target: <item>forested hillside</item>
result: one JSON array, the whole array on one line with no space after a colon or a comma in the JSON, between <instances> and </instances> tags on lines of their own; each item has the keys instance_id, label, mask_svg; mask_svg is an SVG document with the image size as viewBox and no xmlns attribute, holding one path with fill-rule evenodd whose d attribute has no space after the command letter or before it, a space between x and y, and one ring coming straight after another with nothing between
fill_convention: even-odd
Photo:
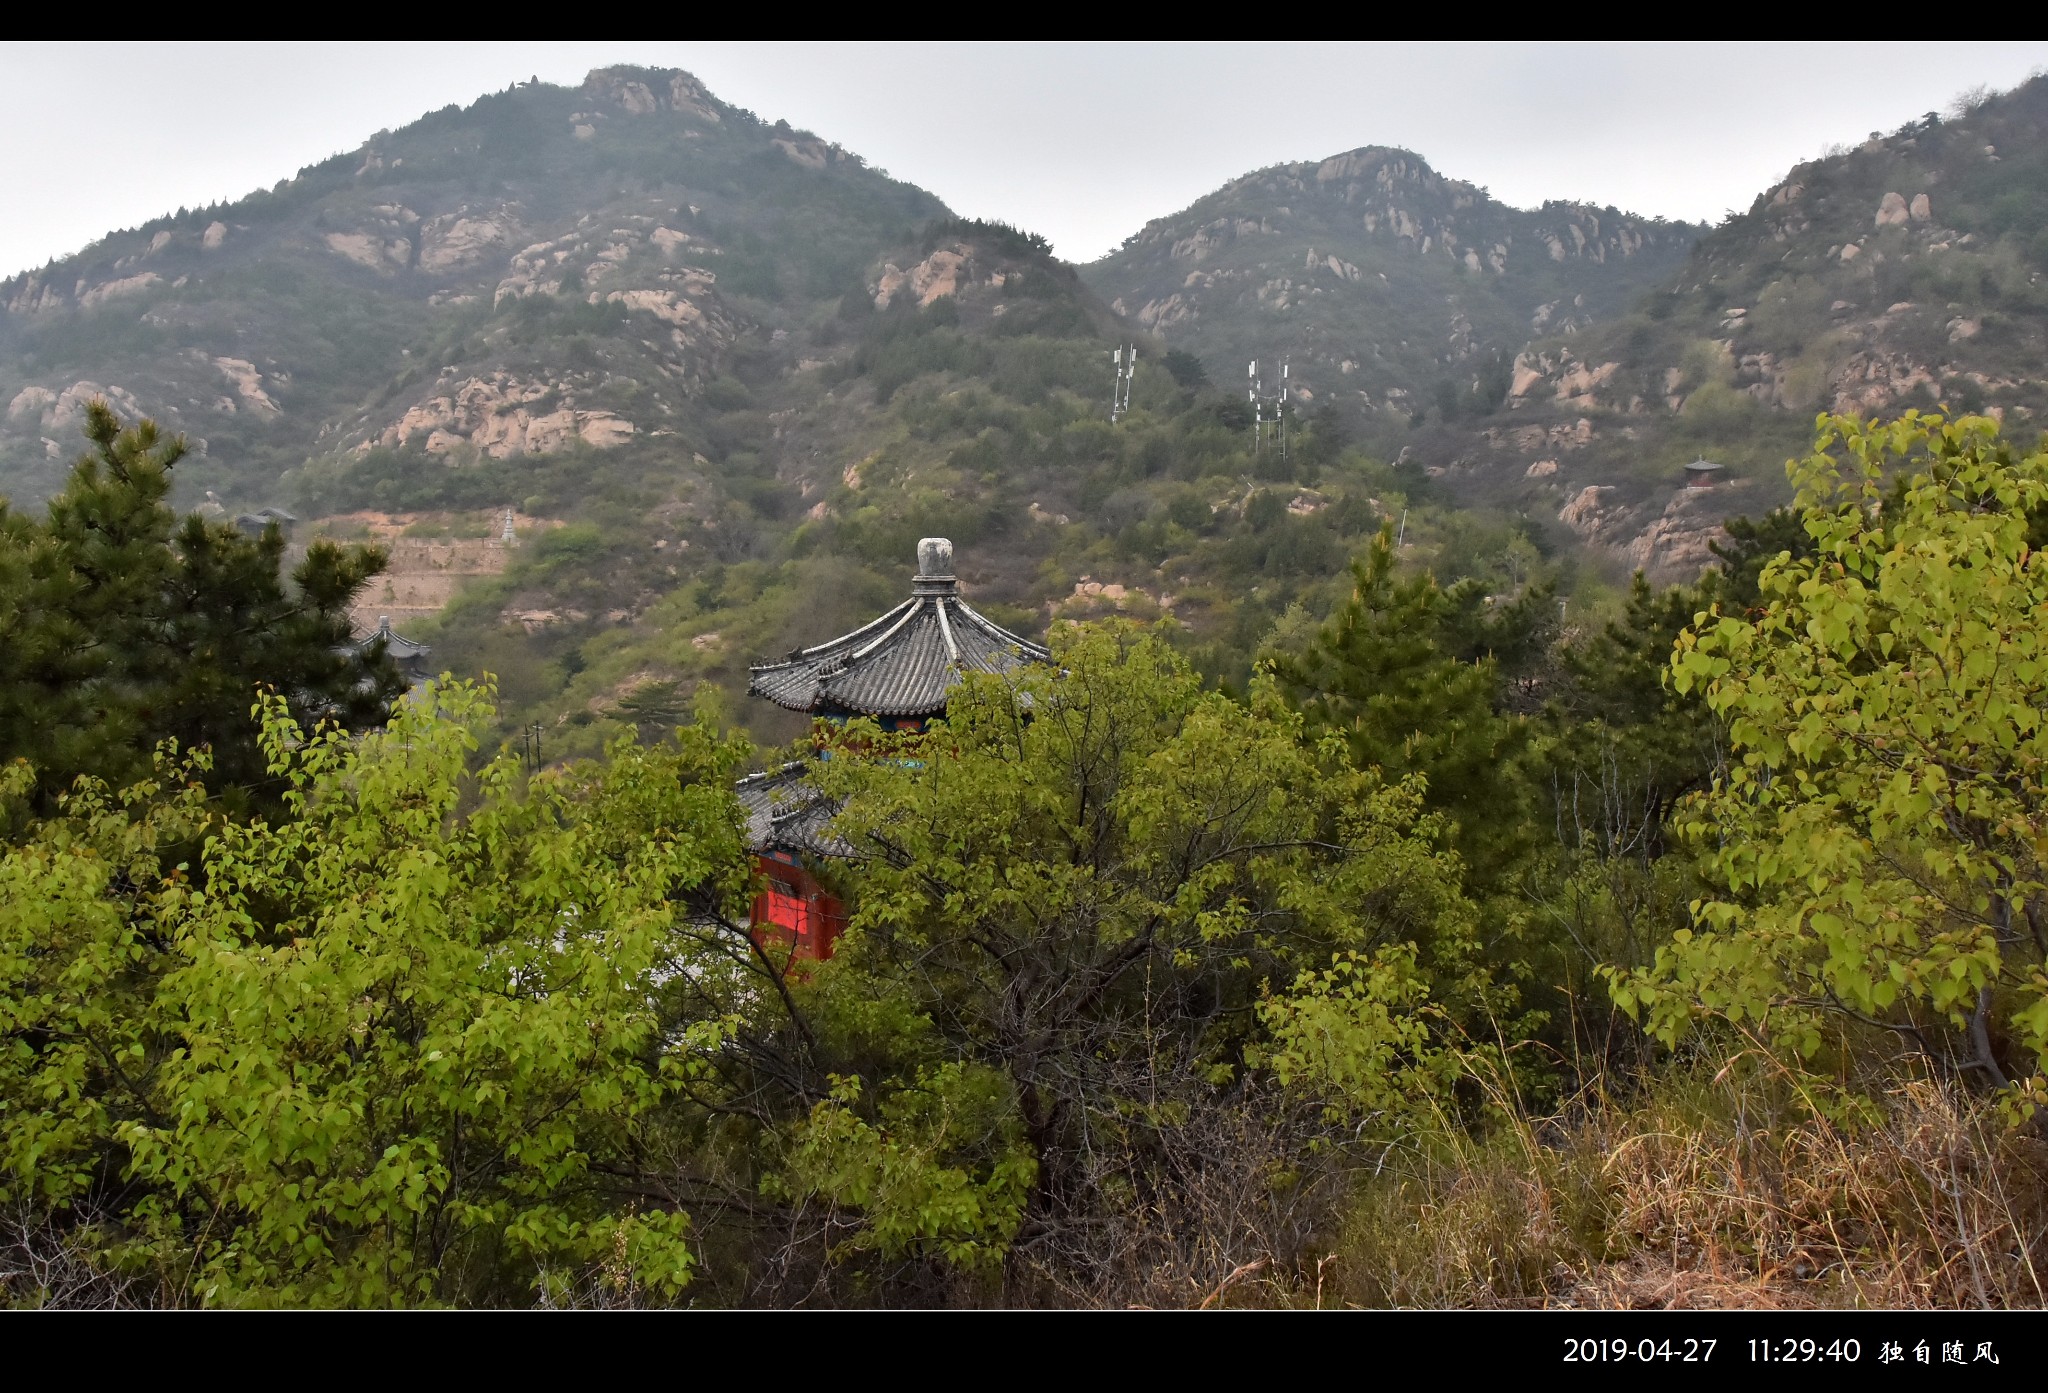
<instances>
[{"instance_id":1,"label":"forested hillside","mask_svg":"<svg viewBox=\"0 0 2048 1393\"><path fill-rule=\"evenodd\" d=\"M1129 332L1037 238L947 218L937 200L866 168L856 156L717 102L684 73L596 72L578 91L528 85L425 118L239 204L166 218L9 284L0 329L6 479L24 500L55 486L93 396L187 434L177 497L216 516L276 504L299 514L298 536L381 545L389 563L355 605L359 629L387 615L456 672L497 674L512 723L553 725L562 751L595 752L602 722L622 708L680 715L703 680L737 697L746 664L854 621L898 589L918 535L952 535L976 600L1025 633L1060 615L1173 612L1205 673L1242 685L1259 644L1297 602L1296 628L1334 601L1345 558L1386 519L1413 512L1404 537L1426 555L1447 539L1456 570L1520 586L1538 569L1532 544L1504 520L1455 515L1414 470L1393 470L1355 449L1338 417L1298 426L1287 457L1257 457L1236 395L1170 372L1147 341L1128 418L1110 428L1111 346ZM730 701L730 715L780 739L796 726Z\"/></svg>"},{"instance_id":2,"label":"forested hillside","mask_svg":"<svg viewBox=\"0 0 2048 1393\"><path fill-rule=\"evenodd\" d=\"M1533 211L1508 208L1474 185L1441 174L1414 152L1368 146L1313 163L1277 165L1233 181L1180 213L1152 222L1083 274L1138 325L1198 354L1226 386L1242 389L1249 361L1292 355L1301 401L1331 405L1380 434L1405 431L1432 414L1452 422L1488 414L1508 396L1510 364L1532 337L1565 334L1618 316L1680 266L1702 228L1558 201Z\"/></svg>"},{"instance_id":3,"label":"forested hillside","mask_svg":"<svg viewBox=\"0 0 2048 1393\"><path fill-rule=\"evenodd\" d=\"M1531 213L1503 208L1404 151L1371 149L1248 175L1175 217L1159 220L1084 273L1091 284L1234 385L1247 360L1292 354L1299 403L1342 405L1381 455L1413 457L1459 501L1518 513L1604 563L1684 582L1698 573L1726 515L1763 512L1786 500L1780 470L1821 410L1886 413L1941 404L2024 423L2042 409L2042 154L2048 82L2037 78L2008 93L1976 97L1801 164L1712 231L1557 203ZM1724 467L1724 493L1702 496L1681 489L1683 465L1703 455Z\"/></svg>"},{"instance_id":4,"label":"forested hillside","mask_svg":"<svg viewBox=\"0 0 2048 1393\"><path fill-rule=\"evenodd\" d=\"M0 287L0 1301L23 1306L2042 1306L2048 1223L2048 810L2042 803L2048 457L2035 441L2038 83L1815 162L1712 233L1560 204L1521 213L1392 150L1258 172L1079 270L1026 230L965 219L823 140L722 104L685 73L614 68L445 110L231 206L178 213ZM904 600L921 537L949 536L956 576L920 576L1033 642L985 672L939 663L944 714L922 729L746 700L747 666L858 629ZM797 860L845 916L835 952L800 955L759 907ZM800 770L820 829L803 856L763 839L750 772ZM1286 444L1255 438L1242 361L1294 353ZM444 675L406 686L381 613ZM1136 343L1128 406L1113 409L1114 346ZM1681 492L1680 466L1705 451L1724 482Z\"/></svg>"}]
</instances>

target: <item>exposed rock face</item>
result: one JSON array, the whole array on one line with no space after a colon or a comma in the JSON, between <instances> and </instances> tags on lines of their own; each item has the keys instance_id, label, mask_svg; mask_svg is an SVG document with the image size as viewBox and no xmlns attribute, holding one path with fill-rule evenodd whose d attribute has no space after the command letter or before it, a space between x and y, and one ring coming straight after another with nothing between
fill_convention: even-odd
<instances>
[{"instance_id":1,"label":"exposed rock face","mask_svg":"<svg viewBox=\"0 0 2048 1393\"><path fill-rule=\"evenodd\" d=\"M1739 482L1712 488L1679 488L1658 518L1626 545L1625 553L1631 566L1644 572L1653 583L1689 583L1716 562L1709 545L1723 539L1723 521L1733 513L1742 512L1742 499L1729 497L1743 487Z\"/></svg>"},{"instance_id":2,"label":"exposed rock face","mask_svg":"<svg viewBox=\"0 0 2048 1393\"><path fill-rule=\"evenodd\" d=\"M203 249L208 251L217 250L224 245L228 229L224 223L217 220L210 223L203 233L201 243Z\"/></svg>"},{"instance_id":3,"label":"exposed rock face","mask_svg":"<svg viewBox=\"0 0 2048 1393\"><path fill-rule=\"evenodd\" d=\"M1588 542L1600 540L1609 529L1617 513L1607 501L1617 491L1613 486L1587 485L1572 497L1558 513L1559 520Z\"/></svg>"},{"instance_id":4,"label":"exposed rock face","mask_svg":"<svg viewBox=\"0 0 2048 1393\"><path fill-rule=\"evenodd\" d=\"M24 388L11 400L7 410L7 418L12 424L32 420L40 426L45 412L56 402L56 393L42 386L30 386Z\"/></svg>"},{"instance_id":5,"label":"exposed rock face","mask_svg":"<svg viewBox=\"0 0 2048 1393\"><path fill-rule=\"evenodd\" d=\"M367 233L327 233L323 239L330 250L357 264L374 269L402 268L410 264L412 246L408 240L384 241Z\"/></svg>"},{"instance_id":6,"label":"exposed rock face","mask_svg":"<svg viewBox=\"0 0 2048 1393\"><path fill-rule=\"evenodd\" d=\"M722 119L710 94L696 79L687 73L678 71L671 75L668 93L670 109L682 114L696 117L714 124L720 124Z\"/></svg>"},{"instance_id":7,"label":"exposed rock face","mask_svg":"<svg viewBox=\"0 0 2048 1393\"><path fill-rule=\"evenodd\" d=\"M1875 225L1879 227L1903 225L1909 221L1909 204L1898 192L1888 192L1883 196L1874 218Z\"/></svg>"},{"instance_id":8,"label":"exposed rock face","mask_svg":"<svg viewBox=\"0 0 2048 1393\"><path fill-rule=\"evenodd\" d=\"M22 286L7 300L6 309L12 315L33 315L63 308L67 299L60 287L45 284L40 275L32 274L23 278Z\"/></svg>"},{"instance_id":9,"label":"exposed rock face","mask_svg":"<svg viewBox=\"0 0 2048 1393\"><path fill-rule=\"evenodd\" d=\"M606 410L579 410L559 389L499 372L487 379L474 377L410 410L377 437L378 443L396 447L423 435L428 453L445 454L467 444L494 458L557 451L576 441L600 449L620 445L637 433L634 423Z\"/></svg>"},{"instance_id":10,"label":"exposed rock face","mask_svg":"<svg viewBox=\"0 0 2048 1393\"><path fill-rule=\"evenodd\" d=\"M628 309L650 313L670 324L680 327L691 325L703 319L702 312L692 302L673 291L648 289L607 292L603 297L604 302L624 304ZM591 292L592 303L598 302L598 292Z\"/></svg>"},{"instance_id":11,"label":"exposed rock face","mask_svg":"<svg viewBox=\"0 0 2048 1393\"><path fill-rule=\"evenodd\" d=\"M631 116L647 116L665 109L714 124L722 122L716 104L704 87L688 74L680 72L661 73L637 69L616 67L591 71L583 85L584 91L600 105L614 107Z\"/></svg>"},{"instance_id":12,"label":"exposed rock face","mask_svg":"<svg viewBox=\"0 0 2048 1393\"><path fill-rule=\"evenodd\" d=\"M1745 499L1733 496L1746 486L1742 481L1711 488L1678 488L1646 526L1638 527L1645 508L1620 506L1614 486L1590 485L1579 490L1560 510L1558 518L1587 544L1619 555L1633 569L1641 569L1654 584L1690 583L1715 561L1709 545L1722 539L1724 519L1744 510Z\"/></svg>"},{"instance_id":13,"label":"exposed rock face","mask_svg":"<svg viewBox=\"0 0 2048 1393\"><path fill-rule=\"evenodd\" d=\"M1620 363L1611 361L1592 367L1579 364L1560 376L1555 391L1556 401L1576 406L1591 405L1597 392L1611 381L1620 367Z\"/></svg>"},{"instance_id":14,"label":"exposed rock face","mask_svg":"<svg viewBox=\"0 0 2048 1393\"><path fill-rule=\"evenodd\" d=\"M250 361L225 356L212 358L211 362L234 387L241 401L259 415L272 416L279 414L280 408L262 386L263 375Z\"/></svg>"},{"instance_id":15,"label":"exposed rock face","mask_svg":"<svg viewBox=\"0 0 2048 1393\"><path fill-rule=\"evenodd\" d=\"M1490 427L1481 432L1481 437L1491 450L1511 449L1525 454L1547 449L1568 451L1583 447L1594 439L1595 433L1591 420L1582 417L1571 423L1560 422L1549 426L1533 425L1508 428Z\"/></svg>"},{"instance_id":16,"label":"exposed rock face","mask_svg":"<svg viewBox=\"0 0 2048 1393\"><path fill-rule=\"evenodd\" d=\"M36 386L24 387L10 400L6 415L10 424L55 434L69 434L84 421L86 405L95 398L103 398L119 412L130 418L143 414L140 404L132 394L120 387L81 380L59 390Z\"/></svg>"},{"instance_id":17,"label":"exposed rock face","mask_svg":"<svg viewBox=\"0 0 2048 1393\"><path fill-rule=\"evenodd\" d=\"M1834 376L1831 409L1846 413L1875 414L1890 408L1896 401L1919 388L1934 385L1936 380L1928 368L1902 353L1890 353L1879 350L1853 353Z\"/></svg>"},{"instance_id":18,"label":"exposed rock face","mask_svg":"<svg viewBox=\"0 0 2048 1393\"><path fill-rule=\"evenodd\" d=\"M474 213L465 208L457 212L429 219L420 226L419 269L429 272L445 272L474 262L515 240L517 223L511 208L500 208L487 213Z\"/></svg>"},{"instance_id":19,"label":"exposed rock face","mask_svg":"<svg viewBox=\"0 0 2048 1393\"><path fill-rule=\"evenodd\" d=\"M420 220L419 215L401 204L376 205L355 231L325 233L323 240L331 251L357 264L376 270L404 269L414 263L415 239Z\"/></svg>"},{"instance_id":20,"label":"exposed rock face","mask_svg":"<svg viewBox=\"0 0 2048 1393\"><path fill-rule=\"evenodd\" d=\"M907 272L890 263L885 266L875 289L874 302L878 309L886 309L898 294L907 289L920 306L928 306L939 298L956 295L970 258L966 248L956 243L951 247L937 250Z\"/></svg>"},{"instance_id":21,"label":"exposed rock face","mask_svg":"<svg viewBox=\"0 0 2048 1393\"><path fill-rule=\"evenodd\" d=\"M142 292L162 283L162 279L156 272L143 272L135 275L111 280L83 291L77 296L80 309L92 309L113 299Z\"/></svg>"},{"instance_id":22,"label":"exposed rock face","mask_svg":"<svg viewBox=\"0 0 2048 1393\"><path fill-rule=\"evenodd\" d=\"M779 149L793 162L807 169L822 170L828 164L830 156L827 147L820 141L777 138L771 141L772 145Z\"/></svg>"}]
</instances>

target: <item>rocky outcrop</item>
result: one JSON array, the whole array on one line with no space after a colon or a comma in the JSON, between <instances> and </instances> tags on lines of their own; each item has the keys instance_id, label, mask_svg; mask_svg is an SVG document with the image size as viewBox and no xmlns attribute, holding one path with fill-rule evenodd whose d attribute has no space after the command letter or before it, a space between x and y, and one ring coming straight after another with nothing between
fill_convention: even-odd
<instances>
[{"instance_id":1,"label":"rocky outcrop","mask_svg":"<svg viewBox=\"0 0 2048 1393\"><path fill-rule=\"evenodd\" d=\"M327 232L322 239L328 249L348 260L371 269L387 271L404 269L412 265L415 257L415 238L420 216L402 205L386 204L375 206L355 230Z\"/></svg>"},{"instance_id":2,"label":"rocky outcrop","mask_svg":"<svg viewBox=\"0 0 2048 1393\"><path fill-rule=\"evenodd\" d=\"M144 292L162 283L162 279L156 272L143 272L135 275L109 280L78 293L78 304L81 309L92 309L113 299Z\"/></svg>"},{"instance_id":3,"label":"rocky outcrop","mask_svg":"<svg viewBox=\"0 0 2048 1393\"><path fill-rule=\"evenodd\" d=\"M1709 547L1724 538L1723 525L1727 517L1743 511L1743 499L1729 496L1744 488L1740 481L1711 488L1679 488L1658 517L1628 543L1623 551L1631 568L1642 570L1654 584L1685 584L1696 580L1702 571L1717 563Z\"/></svg>"},{"instance_id":4,"label":"rocky outcrop","mask_svg":"<svg viewBox=\"0 0 2048 1393\"><path fill-rule=\"evenodd\" d=\"M420 225L418 263L419 270L434 273L446 272L472 263L515 241L518 224L513 210L507 206L477 214L466 208L430 219Z\"/></svg>"},{"instance_id":5,"label":"rocky outcrop","mask_svg":"<svg viewBox=\"0 0 2048 1393\"><path fill-rule=\"evenodd\" d=\"M277 416L281 409L263 387L263 375L250 361L225 356L211 358L211 363L233 386L241 403L260 416ZM234 403L229 402L229 411L235 410Z\"/></svg>"},{"instance_id":6,"label":"rocky outcrop","mask_svg":"<svg viewBox=\"0 0 2048 1393\"><path fill-rule=\"evenodd\" d=\"M1837 412L1871 415L1887 411L1902 398L1920 388L1935 386L1936 378L1929 368L1903 353L1874 349L1853 353L1833 376L1831 387L1831 409Z\"/></svg>"},{"instance_id":7,"label":"rocky outcrop","mask_svg":"<svg viewBox=\"0 0 2048 1393\"><path fill-rule=\"evenodd\" d=\"M447 454L468 445L493 458L556 452L578 442L600 450L623 444L636 433L636 425L610 411L578 409L569 395L556 387L498 372L487 377L473 377L414 407L376 436L376 442L391 447L403 446L422 436L428 453Z\"/></svg>"},{"instance_id":8,"label":"rocky outcrop","mask_svg":"<svg viewBox=\"0 0 2048 1393\"><path fill-rule=\"evenodd\" d=\"M202 249L208 251L218 250L224 245L228 230L224 223L217 220L210 223L202 234L201 243Z\"/></svg>"},{"instance_id":9,"label":"rocky outcrop","mask_svg":"<svg viewBox=\"0 0 2048 1393\"><path fill-rule=\"evenodd\" d=\"M795 139L778 137L771 140L771 144L782 151L787 158L802 167L814 170L823 170L830 161L830 152L824 142L814 139Z\"/></svg>"},{"instance_id":10,"label":"rocky outcrop","mask_svg":"<svg viewBox=\"0 0 2048 1393\"><path fill-rule=\"evenodd\" d=\"M5 419L12 426L54 434L69 434L83 422L87 404L95 398L102 398L121 415L130 420L145 414L138 400L124 388L81 379L59 390L34 385L21 389L9 402Z\"/></svg>"},{"instance_id":11,"label":"rocky outcrop","mask_svg":"<svg viewBox=\"0 0 2048 1393\"><path fill-rule=\"evenodd\" d=\"M965 246L955 245L937 250L906 272L892 263L886 264L874 288L874 303L877 309L885 309L906 289L921 307L928 306L939 298L956 295L969 271L971 253Z\"/></svg>"},{"instance_id":12,"label":"rocky outcrop","mask_svg":"<svg viewBox=\"0 0 2048 1393\"><path fill-rule=\"evenodd\" d=\"M1570 406L1581 408L1595 405L1598 392L1610 383L1621 366L1618 362L1611 361L1594 366L1575 364L1559 376L1554 393L1555 400Z\"/></svg>"},{"instance_id":13,"label":"rocky outcrop","mask_svg":"<svg viewBox=\"0 0 2048 1393\"><path fill-rule=\"evenodd\" d=\"M22 278L20 285L7 299L5 307L8 313L18 315L34 315L62 308L67 302L62 288L45 283L41 275L31 274Z\"/></svg>"},{"instance_id":14,"label":"rocky outcrop","mask_svg":"<svg viewBox=\"0 0 2048 1393\"><path fill-rule=\"evenodd\" d=\"M718 125L722 119L708 91L690 74L676 70L652 70L617 67L594 70L585 77L582 90L595 102L633 116L648 116L664 110Z\"/></svg>"},{"instance_id":15,"label":"rocky outcrop","mask_svg":"<svg viewBox=\"0 0 2048 1393\"><path fill-rule=\"evenodd\" d=\"M604 302L623 304L628 310L648 313L677 328L688 329L704 322L706 313L685 294L666 289L612 290L602 296ZM708 285L712 279L709 273L699 273L703 284ZM598 292L590 292L591 303L599 302Z\"/></svg>"},{"instance_id":16,"label":"rocky outcrop","mask_svg":"<svg viewBox=\"0 0 2048 1393\"><path fill-rule=\"evenodd\" d=\"M410 264L412 247L409 240L383 240L366 233L327 233L323 240L331 251L357 264L374 269L401 269Z\"/></svg>"}]
</instances>

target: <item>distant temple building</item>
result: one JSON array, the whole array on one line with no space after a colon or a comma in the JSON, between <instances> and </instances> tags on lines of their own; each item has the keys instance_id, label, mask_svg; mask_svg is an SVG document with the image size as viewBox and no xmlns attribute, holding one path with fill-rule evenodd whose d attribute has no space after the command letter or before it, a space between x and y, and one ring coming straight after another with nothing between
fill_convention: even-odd
<instances>
[{"instance_id":1,"label":"distant temple building","mask_svg":"<svg viewBox=\"0 0 2048 1393\"><path fill-rule=\"evenodd\" d=\"M260 537L266 528L274 524L289 538L297 521L295 516L284 510L273 507L264 507L254 512L237 515L234 521L237 528L248 536Z\"/></svg>"},{"instance_id":2,"label":"distant temple building","mask_svg":"<svg viewBox=\"0 0 2048 1393\"><path fill-rule=\"evenodd\" d=\"M431 646L408 639L393 630L388 616L381 616L377 629L347 646L358 656L366 656L380 641L408 687L426 679L430 675Z\"/></svg>"},{"instance_id":3,"label":"distant temple building","mask_svg":"<svg viewBox=\"0 0 2048 1393\"><path fill-rule=\"evenodd\" d=\"M1723 466L1700 457L1685 466L1687 487L1702 488L1710 487L1717 483L1724 471Z\"/></svg>"},{"instance_id":4,"label":"distant temple building","mask_svg":"<svg viewBox=\"0 0 2048 1393\"><path fill-rule=\"evenodd\" d=\"M1052 660L1049 651L1002 628L970 607L959 595L950 540L930 537L919 542L911 597L875 620L847 634L750 670L749 694L832 723L868 716L888 730L917 732L945 712L950 692L969 673L1001 674ZM847 855L850 850L827 830L838 806L812 789L807 780L808 761L797 761L741 781L736 790L749 818L749 844L767 887L753 902L752 923L756 936L786 942L794 959L829 958L847 919L843 902L826 892L810 869L819 859Z\"/></svg>"}]
</instances>

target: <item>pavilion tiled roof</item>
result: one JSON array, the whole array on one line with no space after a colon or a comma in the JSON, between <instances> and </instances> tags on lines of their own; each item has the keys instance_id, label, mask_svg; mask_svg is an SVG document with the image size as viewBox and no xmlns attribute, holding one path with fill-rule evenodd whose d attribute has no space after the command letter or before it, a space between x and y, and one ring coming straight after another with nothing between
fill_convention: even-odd
<instances>
[{"instance_id":1,"label":"pavilion tiled roof","mask_svg":"<svg viewBox=\"0 0 2048 1393\"><path fill-rule=\"evenodd\" d=\"M382 616L376 629L335 650L341 656L366 656L381 642L386 654L408 682L420 680L428 675L432 652L432 646L406 638L393 630L388 616Z\"/></svg>"},{"instance_id":2,"label":"pavilion tiled roof","mask_svg":"<svg viewBox=\"0 0 2048 1393\"><path fill-rule=\"evenodd\" d=\"M734 789L747 816L747 842L756 852L779 851L844 857L852 852L849 845L829 831L829 824L840 808L838 801L819 792L806 779L810 761L800 760L739 780Z\"/></svg>"},{"instance_id":3,"label":"pavilion tiled roof","mask_svg":"<svg viewBox=\"0 0 2048 1393\"><path fill-rule=\"evenodd\" d=\"M830 714L848 713L875 716L935 716L944 713L950 689L970 673L1003 674L1030 663L1050 662L1050 651L1004 629L965 604L952 571L952 544L944 538L926 538L918 544L919 571L910 598L860 629L816 646L795 651L786 661L751 668L749 692L791 710Z\"/></svg>"}]
</instances>

